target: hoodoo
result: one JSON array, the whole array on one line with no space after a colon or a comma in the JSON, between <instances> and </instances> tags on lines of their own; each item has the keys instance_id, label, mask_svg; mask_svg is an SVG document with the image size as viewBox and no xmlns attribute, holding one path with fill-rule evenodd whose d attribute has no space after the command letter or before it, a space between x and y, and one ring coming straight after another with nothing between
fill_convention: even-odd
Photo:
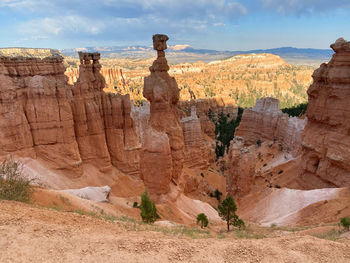
<instances>
[{"instance_id":1,"label":"hoodoo","mask_svg":"<svg viewBox=\"0 0 350 263\"><path fill-rule=\"evenodd\" d=\"M341 187L350 185L350 110L349 106L350 100L350 43L341 38L330 46L335 52L330 62L322 64L313 74L313 83L308 90L309 102L307 112L308 122L305 128L302 144L303 149L302 164L302 179L309 183L309 185L315 188L326 187Z\"/></svg>"},{"instance_id":2,"label":"hoodoo","mask_svg":"<svg viewBox=\"0 0 350 263\"><path fill-rule=\"evenodd\" d=\"M167 47L168 36L158 34L153 36L153 46L157 53L157 57L150 69L151 75L145 78L143 96L149 100L150 104L150 126L145 137L144 148L142 154L141 170L143 179L147 188L152 192L158 194L163 194L169 192L169 185L172 180L176 184L182 171L184 156L184 140L183 133L178 114L177 104L179 100L179 89L175 79L168 74L169 67L166 60L164 51Z\"/></svg>"}]
</instances>

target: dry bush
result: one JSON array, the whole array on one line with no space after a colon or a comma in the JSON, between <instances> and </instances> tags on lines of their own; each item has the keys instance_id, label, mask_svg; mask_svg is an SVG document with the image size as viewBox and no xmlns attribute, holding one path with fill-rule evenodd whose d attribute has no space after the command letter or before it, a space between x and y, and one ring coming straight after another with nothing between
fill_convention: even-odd
<instances>
[{"instance_id":1,"label":"dry bush","mask_svg":"<svg viewBox=\"0 0 350 263\"><path fill-rule=\"evenodd\" d=\"M25 178L22 173L22 164L18 161L16 161L11 158L3 161L0 167L0 199L7 200L19 201L24 202L29 202L31 197L32 191L32 187L30 184L32 180Z\"/></svg>"}]
</instances>

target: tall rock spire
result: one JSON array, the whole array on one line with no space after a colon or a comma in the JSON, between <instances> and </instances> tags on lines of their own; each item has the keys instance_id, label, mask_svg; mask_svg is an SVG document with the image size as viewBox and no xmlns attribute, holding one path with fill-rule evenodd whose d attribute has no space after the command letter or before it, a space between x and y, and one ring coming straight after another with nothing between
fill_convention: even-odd
<instances>
[{"instance_id":1,"label":"tall rock spire","mask_svg":"<svg viewBox=\"0 0 350 263\"><path fill-rule=\"evenodd\" d=\"M165 35L158 34L153 36L153 46L157 53L157 57L150 69L151 74L145 78L144 85L143 96L149 100L150 104L150 126L152 130L149 134L148 138L149 143L145 145L146 147L144 151L145 162L142 174L147 187L156 188L151 186L158 183L160 179L164 185L163 190L155 192L162 193L166 193L169 189L169 184L171 180L176 184L182 171L184 156L184 142L183 133L178 114L177 108L177 104L179 100L179 90L175 78L168 74L169 67L166 60L164 50L168 48L166 42L169 38ZM170 160L165 160L161 163L160 159L154 158L148 160L147 156L152 153L152 155L159 155L160 158L165 158L167 147L158 147L158 151L155 151L154 146L155 140L159 140L164 137L170 146ZM156 133L164 134L165 136L156 135ZM157 170L154 166L158 166Z\"/></svg>"}]
</instances>

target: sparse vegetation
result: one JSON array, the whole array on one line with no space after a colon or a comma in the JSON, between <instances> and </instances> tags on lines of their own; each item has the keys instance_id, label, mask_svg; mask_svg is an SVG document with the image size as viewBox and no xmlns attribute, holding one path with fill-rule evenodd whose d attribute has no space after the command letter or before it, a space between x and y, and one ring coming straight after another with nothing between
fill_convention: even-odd
<instances>
[{"instance_id":1,"label":"sparse vegetation","mask_svg":"<svg viewBox=\"0 0 350 263\"><path fill-rule=\"evenodd\" d=\"M221 204L218 208L219 210L219 214L222 218L222 219L226 221L227 225L227 230L229 233L230 229L230 225L236 226L240 229L245 227L245 224L243 220L239 218L236 214L237 207L232 197L228 196Z\"/></svg>"},{"instance_id":2,"label":"sparse vegetation","mask_svg":"<svg viewBox=\"0 0 350 263\"><path fill-rule=\"evenodd\" d=\"M257 146L260 147L261 147L262 142L261 139L258 139L256 142Z\"/></svg>"},{"instance_id":3,"label":"sparse vegetation","mask_svg":"<svg viewBox=\"0 0 350 263\"><path fill-rule=\"evenodd\" d=\"M155 202L153 201L149 198L147 190L141 195L141 202L140 207L141 211L141 215L143 222L151 224L155 222L159 216L157 213Z\"/></svg>"},{"instance_id":4,"label":"sparse vegetation","mask_svg":"<svg viewBox=\"0 0 350 263\"><path fill-rule=\"evenodd\" d=\"M286 113L290 116L294 116L298 117L303 115L305 114L307 109L308 103L301 103L301 104L287 108L280 109L282 110L282 112Z\"/></svg>"},{"instance_id":5,"label":"sparse vegetation","mask_svg":"<svg viewBox=\"0 0 350 263\"><path fill-rule=\"evenodd\" d=\"M222 195L222 191L221 193L217 188L214 193L215 198L219 201L220 201Z\"/></svg>"},{"instance_id":6,"label":"sparse vegetation","mask_svg":"<svg viewBox=\"0 0 350 263\"><path fill-rule=\"evenodd\" d=\"M12 159L7 159L2 162L0 169L0 199L17 201L24 202L29 202L31 197L32 192L33 192L31 184L32 180L25 178L22 173L22 166L20 162Z\"/></svg>"},{"instance_id":7,"label":"sparse vegetation","mask_svg":"<svg viewBox=\"0 0 350 263\"><path fill-rule=\"evenodd\" d=\"M203 213L201 213L197 215L196 222L198 225L200 222L201 228L207 227L209 222L207 216Z\"/></svg>"},{"instance_id":8,"label":"sparse vegetation","mask_svg":"<svg viewBox=\"0 0 350 263\"><path fill-rule=\"evenodd\" d=\"M229 120L229 115L226 115L222 113L219 114L218 119L212 118L213 121L214 119L215 129L215 133L217 142L216 143L216 148L215 150L216 154L216 158L218 161L219 157L223 156L228 149L230 144L230 142L234 137L235 129L239 126L242 116L243 112L243 108L238 107L238 111L237 118L235 119ZM208 111L208 115L209 117L209 113Z\"/></svg>"},{"instance_id":9,"label":"sparse vegetation","mask_svg":"<svg viewBox=\"0 0 350 263\"><path fill-rule=\"evenodd\" d=\"M350 225L350 217L344 217L340 219L340 223L346 231L349 231Z\"/></svg>"}]
</instances>

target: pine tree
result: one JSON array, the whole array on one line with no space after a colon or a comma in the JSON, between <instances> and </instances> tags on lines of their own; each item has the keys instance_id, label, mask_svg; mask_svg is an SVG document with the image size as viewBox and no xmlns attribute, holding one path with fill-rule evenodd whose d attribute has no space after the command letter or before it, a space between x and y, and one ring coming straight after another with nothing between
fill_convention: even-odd
<instances>
[{"instance_id":1,"label":"pine tree","mask_svg":"<svg viewBox=\"0 0 350 263\"><path fill-rule=\"evenodd\" d=\"M201 228L207 227L208 223L209 222L207 216L203 213L201 213L197 215L197 224L200 223L201 223Z\"/></svg>"},{"instance_id":2,"label":"pine tree","mask_svg":"<svg viewBox=\"0 0 350 263\"><path fill-rule=\"evenodd\" d=\"M140 203L141 214L142 220L147 223L154 223L159 216L157 213L155 202L153 201L149 198L147 190L141 195L141 205Z\"/></svg>"},{"instance_id":3,"label":"pine tree","mask_svg":"<svg viewBox=\"0 0 350 263\"><path fill-rule=\"evenodd\" d=\"M232 197L228 196L221 204L218 208L219 210L219 214L222 218L224 220L227 222L227 230L229 233L230 229L230 225L236 226L240 228L244 227L245 225L243 220L238 217L235 213L237 209L237 207Z\"/></svg>"}]
</instances>

